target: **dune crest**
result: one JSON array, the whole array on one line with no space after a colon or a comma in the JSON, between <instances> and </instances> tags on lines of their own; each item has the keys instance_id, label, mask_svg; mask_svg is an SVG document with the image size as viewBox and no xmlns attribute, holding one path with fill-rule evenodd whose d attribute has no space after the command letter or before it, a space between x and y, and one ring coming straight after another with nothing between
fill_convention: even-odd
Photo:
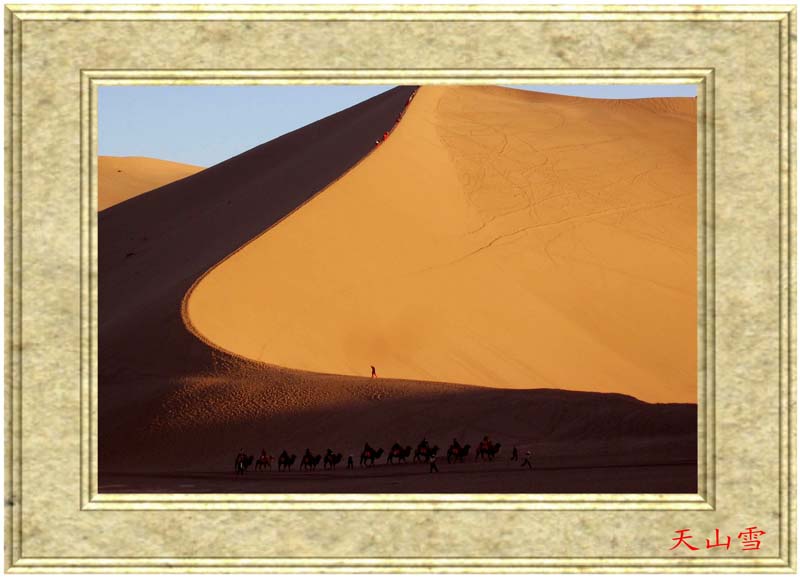
<instances>
[{"instance_id":1,"label":"dune crest","mask_svg":"<svg viewBox=\"0 0 800 577\"><path fill-rule=\"evenodd\" d=\"M204 170L203 167L146 157L130 157L98 156L98 211L102 210L134 197Z\"/></svg>"},{"instance_id":2,"label":"dune crest","mask_svg":"<svg viewBox=\"0 0 800 577\"><path fill-rule=\"evenodd\" d=\"M186 297L185 308L192 329L208 343L239 356L289 368L346 375L365 375L374 364L380 376L512 388L549 388L624 393L649 402L696 402L696 202L695 99L592 100L491 87L422 87L392 136L355 168L295 212L210 270Z\"/></svg>"}]
</instances>

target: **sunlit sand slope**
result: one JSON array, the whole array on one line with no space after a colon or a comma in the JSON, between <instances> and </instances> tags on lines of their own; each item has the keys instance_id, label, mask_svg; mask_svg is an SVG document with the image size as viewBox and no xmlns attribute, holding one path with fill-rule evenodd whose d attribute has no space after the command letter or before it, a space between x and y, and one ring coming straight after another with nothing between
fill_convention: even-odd
<instances>
[{"instance_id":1,"label":"sunlit sand slope","mask_svg":"<svg viewBox=\"0 0 800 577\"><path fill-rule=\"evenodd\" d=\"M515 388L551 388L625 393L650 402L696 402L697 223L695 99L591 100L495 88L471 87L422 87L393 135L362 163L301 208L213 269L195 285L186 302L187 322L207 343L246 358L297 369L361 376L374 364L380 376Z\"/></svg>"},{"instance_id":2,"label":"sunlit sand slope","mask_svg":"<svg viewBox=\"0 0 800 577\"><path fill-rule=\"evenodd\" d=\"M144 157L128 157L98 156L98 210L102 210L145 192L147 192L201 171L203 167Z\"/></svg>"}]
</instances>

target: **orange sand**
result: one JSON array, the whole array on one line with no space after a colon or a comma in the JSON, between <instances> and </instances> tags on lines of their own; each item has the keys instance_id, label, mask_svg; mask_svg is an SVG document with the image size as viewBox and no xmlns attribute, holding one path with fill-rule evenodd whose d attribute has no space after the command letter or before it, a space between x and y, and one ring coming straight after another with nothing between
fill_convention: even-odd
<instances>
[{"instance_id":1,"label":"orange sand","mask_svg":"<svg viewBox=\"0 0 800 577\"><path fill-rule=\"evenodd\" d=\"M484 87L422 87L393 135L354 169L294 213L211 270L186 297L185 312L192 329L208 343L240 356L296 369L351 375L369 374L369 365L376 365L379 376L514 388L550 388L625 393L649 402L696 402L696 269L696 134L695 99L593 100Z\"/></svg>"},{"instance_id":2,"label":"orange sand","mask_svg":"<svg viewBox=\"0 0 800 577\"><path fill-rule=\"evenodd\" d=\"M204 170L202 167L145 157L126 157L98 156L98 210L102 210L133 197Z\"/></svg>"}]
</instances>

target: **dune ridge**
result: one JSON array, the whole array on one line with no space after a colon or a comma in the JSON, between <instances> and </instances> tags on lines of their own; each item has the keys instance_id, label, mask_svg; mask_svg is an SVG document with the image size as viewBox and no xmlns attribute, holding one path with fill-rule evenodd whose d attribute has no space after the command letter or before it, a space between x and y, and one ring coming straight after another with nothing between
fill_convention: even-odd
<instances>
[{"instance_id":1,"label":"dune ridge","mask_svg":"<svg viewBox=\"0 0 800 577\"><path fill-rule=\"evenodd\" d=\"M203 167L147 157L130 157L98 156L98 212L133 197L202 171Z\"/></svg>"}]
</instances>

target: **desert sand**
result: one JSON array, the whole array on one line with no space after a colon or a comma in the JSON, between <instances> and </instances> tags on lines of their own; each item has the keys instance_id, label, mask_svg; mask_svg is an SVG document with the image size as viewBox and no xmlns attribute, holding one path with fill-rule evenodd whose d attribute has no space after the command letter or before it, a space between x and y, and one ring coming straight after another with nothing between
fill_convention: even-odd
<instances>
[{"instance_id":1,"label":"desert sand","mask_svg":"<svg viewBox=\"0 0 800 577\"><path fill-rule=\"evenodd\" d=\"M203 170L203 167L146 157L128 157L98 156L98 210L103 210L130 198L184 178Z\"/></svg>"},{"instance_id":2,"label":"desert sand","mask_svg":"<svg viewBox=\"0 0 800 577\"><path fill-rule=\"evenodd\" d=\"M694 325L688 342L681 342L696 296L684 277L694 258L694 215L681 195L694 170L693 101L587 102L505 89L421 88L399 122L414 87L400 87L195 174L99 212L99 477L101 491L410 492L695 492L697 416L694 391ZM334 473L260 473L237 478L232 471L236 451L301 454L307 448L356 454L365 441L387 449L394 441L413 446L424 436L444 449L453 436L473 445L486 433L504 446L496 463L439 464L444 474L432 481L424 465L381 465L346 476L341 463ZM512 444L536 455L537 477L524 476L508 461ZM593 162L619 122L634 136L623 150ZM557 130L554 110L586 128L582 145ZM592 174L616 158L618 184L594 182ZM574 228L561 230L568 244L553 239L544 258L540 236L569 222ZM492 143L493 128L506 110L506 145ZM521 349L504 334L530 339L524 363L516 361ZM541 111L536 120L513 118L525 104ZM648 312L664 335L635 324ZM518 174L512 169L530 155L541 160ZM622 303L621 317L608 326L608 308ZM286 356L298 346L310 356L303 363ZM588 385L586 363L596 363L597 381ZM377 148L373 142L394 126L391 137ZM525 179L536 183L513 190L508 183ZM573 344L578 349L566 353L550 341ZM560 361L569 378L550 374ZM548 163L532 151L550 147ZM369 379L369 364L377 365L380 379ZM494 162L480 164L491 143ZM470 305L452 322L453 306ZM242 317L241 303L250 308L253 323ZM604 361L595 339L607 339ZM290 328L285 309L303 326ZM460 360L446 345L464 346ZM520 329L535 318L539 331ZM478 121L465 112L482 106ZM591 293L603 306L582 302ZM383 301L372 296L375 290L388 290ZM364 311L348 304L364 298ZM657 259L647 268L642 252ZM317 354L332 364L317 367ZM589 114L584 105L609 112ZM593 267L581 260L606 259ZM647 386L672 388L656 394ZM666 147L649 142L662 137Z\"/></svg>"},{"instance_id":3,"label":"desert sand","mask_svg":"<svg viewBox=\"0 0 800 577\"><path fill-rule=\"evenodd\" d=\"M694 402L696 398L696 230L695 99L604 101L486 87L422 87L393 136L360 165L294 214L218 265L197 284L187 300L188 319L196 332L214 346L250 359L303 370L362 376L374 364L382 376L510 388L548 388L626 393L651 402Z\"/></svg>"}]
</instances>

